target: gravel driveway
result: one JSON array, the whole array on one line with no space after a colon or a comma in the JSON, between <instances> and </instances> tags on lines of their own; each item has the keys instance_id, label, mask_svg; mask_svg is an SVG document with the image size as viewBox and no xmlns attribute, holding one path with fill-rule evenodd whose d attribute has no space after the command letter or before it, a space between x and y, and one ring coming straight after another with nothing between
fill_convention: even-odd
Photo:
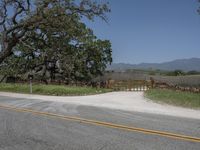
<instances>
[{"instance_id":1,"label":"gravel driveway","mask_svg":"<svg viewBox=\"0 0 200 150\"><path fill-rule=\"evenodd\" d=\"M13 97L18 98L37 99L47 101L65 102L66 103L80 105L92 106L108 108L121 110L132 111L143 112L147 113L160 114L172 116L182 117L189 118L200 119L200 110L196 110L179 107L177 107L165 104L161 104L155 103L145 98L144 99L143 92L114 92L103 94L98 95L82 96L45 96L39 95L21 94L4 92L0 92L0 96L2 96Z\"/></svg>"}]
</instances>

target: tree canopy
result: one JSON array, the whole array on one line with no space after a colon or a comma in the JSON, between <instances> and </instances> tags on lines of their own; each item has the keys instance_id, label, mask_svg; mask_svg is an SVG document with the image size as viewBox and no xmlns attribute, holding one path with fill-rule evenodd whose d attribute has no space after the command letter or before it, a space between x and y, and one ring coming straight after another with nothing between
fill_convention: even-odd
<instances>
[{"instance_id":1,"label":"tree canopy","mask_svg":"<svg viewBox=\"0 0 200 150\"><path fill-rule=\"evenodd\" d=\"M105 21L107 21L106 13L110 11L107 4L101 4L94 2L91 0L83 0L79 1L73 0L42 0L44 1L37 0L33 1L25 0L3 0L0 4L0 30L1 32L0 37L1 41L0 56L0 64L1 68L0 71L4 74L24 74L28 72L31 72L41 78L48 78L52 80L58 77L65 81L76 80L89 80L94 77L102 74L106 67L106 64L112 62L112 54L111 43L107 40L101 40L96 37L91 29L86 26L83 22L83 17L93 21L95 17L99 17ZM8 11L12 10L12 14Z\"/></svg>"}]
</instances>

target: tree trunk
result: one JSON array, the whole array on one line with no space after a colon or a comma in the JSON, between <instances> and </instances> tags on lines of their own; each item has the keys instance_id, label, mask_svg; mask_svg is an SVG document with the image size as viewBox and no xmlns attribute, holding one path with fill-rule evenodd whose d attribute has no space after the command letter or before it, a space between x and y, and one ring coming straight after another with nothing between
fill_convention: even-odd
<instances>
[{"instance_id":1,"label":"tree trunk","mask_svg":"<svg viewBox=\"0 0 200 150\"><path fill-rule=\"evenodd\" d=\"M1 45L0 56L0 64L8 57L11 55L12 55L13 52L12 51L13 47L15 47L17 43L18 39L15 38L9 41L7 39L5 35L3 34L5 33L3 33L1 41Z\"/></svg>"},{"instance_id":2,"label":"tree trunk","mask_svg":"<svg viewBox=\"0 0 200 150\"><path fill-rule=\"evenodd\" d=\"M12 49L4 49L6 50L3 49L0 54L0 64L8 57L11 55L12 55Z\"/></svg>"},{"instance_id":3,"label":"tree trunk","mask_svg":"<svg viewBox=\"0 0 200 150\"><path fill-rule=\"evenodd\" d=\"M0 82L1 84L6 77L6 75L4 75L2 79L1 78Z\"/></svg>"}]
</instances>

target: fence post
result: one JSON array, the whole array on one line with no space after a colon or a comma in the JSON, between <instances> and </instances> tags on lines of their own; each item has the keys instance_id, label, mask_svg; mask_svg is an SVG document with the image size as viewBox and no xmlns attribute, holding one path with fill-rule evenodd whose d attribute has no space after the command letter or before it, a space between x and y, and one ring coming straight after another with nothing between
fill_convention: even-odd
<instances>
[{"instance_id":1,"label":"fence post","mask_svg":"<svg viewBox=\"0 0 200 150\"><path fill-rule=\"evenodd\" d=\"M30 94L32 94L32 80L30 78Z\"/></svg>"},{"instance_id":2,"label":"fence post","mask_svg":"<svg viewBox=\"0 0 200 150\"><path fill-rule=\"evenodd\" d=\"M28 75L29 81L30 93L31 95L32 93L32 83L33 75L31 74Z\"/></svg>"}]
</instances>

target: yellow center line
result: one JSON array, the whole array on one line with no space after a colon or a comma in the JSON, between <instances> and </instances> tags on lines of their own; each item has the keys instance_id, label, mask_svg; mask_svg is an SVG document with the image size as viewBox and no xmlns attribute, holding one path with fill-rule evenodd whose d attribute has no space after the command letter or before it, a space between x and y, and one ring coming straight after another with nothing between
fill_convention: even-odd
<instances>
[{"instance_id":1,"label":"yellow center line","mask_svg":"<svg viewBox=\"0 0 200 150\"><path fill-rule=\"evenodd\" d=\"M145 134L156 135L171 138L176 139L193 142L197 142L200 143L200 138L198 137L189 136L185 135L168 132L161 131L157 130L153 130L142 128L135 127L131 126L132 127L118 124L110 123L101 121L86 119L77 117L62 115L53 113L45 112L38 111L30 109L13 107L13 106L4 105L0 105L0 108L4 109L11 110L18 112L26 112L31 113L37 115L43 116L47 116L57 118L64 120L69 120L78 122L82 123L95 125L97 126L101 126L118 129L129 131L142 133Z\"/></svg>"}]
</instances>

